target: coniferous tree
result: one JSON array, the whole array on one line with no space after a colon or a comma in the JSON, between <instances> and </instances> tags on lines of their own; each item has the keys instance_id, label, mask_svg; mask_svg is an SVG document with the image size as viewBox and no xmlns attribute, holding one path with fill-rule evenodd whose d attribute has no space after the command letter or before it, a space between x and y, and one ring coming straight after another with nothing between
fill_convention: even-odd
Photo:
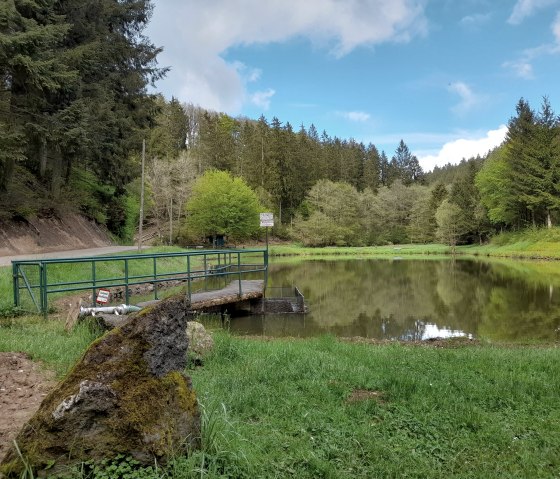
<instances>
[{"instance_id":1,"label":"coniferous tree","mask_svg":"<svg viewBox=\"0 0 560 479\"><path fill-rule=\"evenodd\" d=\"M535 166L531 157L531 150L534 146L536 129L535 115L528 103L522 97L516 107L516 116L511 118L508 124L508 129L506 140L508 172L515 189L515 195L512 199L515 203L515 209L522 211L525 218L518 218L522 221L528 217L532 223L536 226L538 211L538 201L535 201L534 193L538 182L537 178L532 174Z\"/></svg>"}]
</instances>

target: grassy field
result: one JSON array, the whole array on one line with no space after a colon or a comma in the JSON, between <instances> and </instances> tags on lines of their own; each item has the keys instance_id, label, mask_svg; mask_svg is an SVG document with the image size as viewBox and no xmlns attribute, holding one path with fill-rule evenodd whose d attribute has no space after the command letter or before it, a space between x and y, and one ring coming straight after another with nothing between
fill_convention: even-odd
<instances>
[{"instance_id":1,"label":"grassy field","mask_svg":"<svg viewBox=\"0 0 560 479\"><path fill-rule=\"evenodd\" d=\"M285 339L272 341L234 337L223 331L215 331L215 351L206 360L204 366L188 370L204 412L203 448L187 458L178 457L166 468L136 476L159 478L229 477L236 478L369 478L373 477L462 478L551 478L560 475L560 349L555 345L532 347L508 347L452 341L444 345L362 344L344 342L328 337L306 340ZM70 368L95 336L95 332L83 326L68 335L55 321L29 318L4 324L0 328L0 351L26 351L60 375Z\"/></svg>"},{"instance_id":2,"label":"grassy field","mask_svg":"<svg viewBox=\"0 0 560 479\"><path fill-rule=\"evenodd\" d=\"M373 477L532 477L557 477L560 472L560 403L560 351L557 347L517 348L486 346L438 348L425 346L349 344L327 337L311 340L287 340L265 341L235 338L223 333L216 335L216 351L203 367L190 372L201 402L215 416L211 450L206 452L207 469L228 477L368 478Z\"/></svg>"},{"instance_id":3,"label":"grassy field","mask_svg":"<svg viewBox=\"0 0 560 479\"><path fill-rule=\"evenodd\" d=\"M489 243L482 245L465 245L456 247L456 254L465 255L538 259L560 259L560 228L543 229L537 228L517 232L503 233L492 238ZM408 255L447 255L452 254L452 249L448 246L440 244L412 244L366 247L327 247L317 248L305 247L295 244L287 244L283 245L273 245L270 249L272 255L281 256L297 255L302 256L319 256L360 255L364 256L385 255L399 256Z\"/></svg>"}]
</instances>

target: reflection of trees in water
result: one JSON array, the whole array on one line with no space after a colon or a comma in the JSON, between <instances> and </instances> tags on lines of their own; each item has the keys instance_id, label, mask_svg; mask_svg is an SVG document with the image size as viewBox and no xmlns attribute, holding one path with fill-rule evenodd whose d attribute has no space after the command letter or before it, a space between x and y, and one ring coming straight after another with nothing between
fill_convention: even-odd
<instances>
[{"instance_id":1,"label":"reflection of trees in water","mask_svg":"<svg viewBox=\"0 0 560 479\"><path fill-rule=\"evenodd\" d=\"M544 287L522 288L517 285L513 285L509 288L497 287L493 289L488 303L483 314L480 329L480 334L487 338L515 340L528 338L546 340L558 339L558 329L560 325L560 298L558 293L550 294L550 289Z\"/></svg>"},{"instance_id":2,"label":"reflection of trees in water","mask_svg":"<svg viewBox=\"0 0 560 479\"><path fill-rule=\"evenodd\" d=\"M271 267L270 282L271 286L285 286L298 285L310 307L305 326L298 322L299 327L312 331L328 331L341 336L359 335L364 337L418 339L422 337L426 323L431 323L442 329L459 330L478 336L508 339L526 337L553 337L559 325L560 290L544 286L542 280L528 284L521 279L518 269L508 276L506 266L478 261L422 260L361 260L311 261L288 265L276 264Z\"/></svg>"}]
</instances>

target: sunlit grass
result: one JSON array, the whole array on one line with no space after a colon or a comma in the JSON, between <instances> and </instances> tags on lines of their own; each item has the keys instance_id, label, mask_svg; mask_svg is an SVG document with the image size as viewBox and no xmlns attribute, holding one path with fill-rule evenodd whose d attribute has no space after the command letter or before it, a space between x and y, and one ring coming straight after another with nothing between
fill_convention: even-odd
<instances>
[{"instance_id":1,"label":"sunlit grass","mask_svg":"<svg viewBox=\"0 0 560 479\"><path fill-rule=\"evenodd\" d=\"M560 350L556 348L507 348L487 346L444 349L398 345L374 346L343 343L329 337L310 340L255 341L237 338L222 333L216 335L216 351L203 367L190 372L201 401L211 410L222 411L228 425L217 438L216 450L235 452L235 457L229 458L224 454L206 457L206 465L226 477L333 477L553 477L560 469L560 407L557 398L560 393ZM361 399L351 400L355 391L363 391Z\"/></svg>"}]
</instances>

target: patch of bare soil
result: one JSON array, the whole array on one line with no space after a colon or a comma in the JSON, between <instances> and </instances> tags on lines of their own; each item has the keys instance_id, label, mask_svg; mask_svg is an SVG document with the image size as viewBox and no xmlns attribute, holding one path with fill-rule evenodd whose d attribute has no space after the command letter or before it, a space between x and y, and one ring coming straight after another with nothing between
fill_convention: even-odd
<instances>
[{"instance_id":1,"label":"patch of bare soil","mask_svg":"<svg viewBox=\"0 0 560 479\"><path fill-rule=\"evenodd\" d=\"M346 399L346 403L352 403L359 402L367 400L374 400L380 403L384 403L385 401L383 392L374 390L358 389L354 389Z\"/></svg>"},{"instance_id":2,"label":"patch of bare soil","mask_svg":"<svg viewBox=\"0 0 560 479\"><path fill-rule=\"evenodd\" d=\"M44 398L56 383L53 373L42 369L40 365L30 360L26 354L18 352L0 353L0 460L4 457L9 447L26 421L36 412Z\"/></svg>"},{"instance_id":3,"label":"patch of bare soil","mask_svg":"<svg viewBox=\"0 0 560 479\"><path fill-rule=\"evenodd\" d=\"M52 217L33 218L19 221L0 222L0 256L40 253L98 247L110 246L112 243L106 230L94 222L76 214L67 214L60 218Z\"/></svg>"}]
</instances>

